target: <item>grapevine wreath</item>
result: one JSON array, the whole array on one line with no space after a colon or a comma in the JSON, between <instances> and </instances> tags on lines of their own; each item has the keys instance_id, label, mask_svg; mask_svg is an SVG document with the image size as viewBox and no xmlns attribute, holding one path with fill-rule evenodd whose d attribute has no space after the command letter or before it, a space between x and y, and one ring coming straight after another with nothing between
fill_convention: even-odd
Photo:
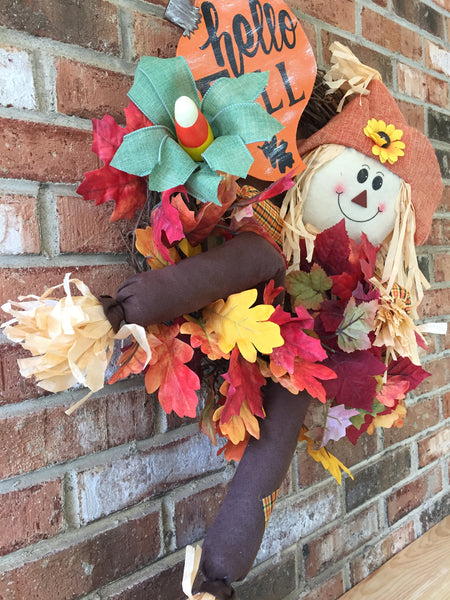
<instances>
[{"instance_id":1,"label":"grapevine wreath","mask_svg":"<svg viewBox=\"0 0 450 600\"><path fill-rule=\"evenodd\" d=\"M414 245L425 242L442 187L437 161L428 139L407 124L377 72L361 64L345 47L333 44L333 66L324 78L334 98L333 115L298 143L306 168L299 174L288 172L269 186L244 181L253 162L248 144L269 142L283 127L255 101L267 86L268 73L262 72L215 80L201 101L186 58L141 58L129 96L125 127L120 127L109 115L93 122L93 150L105 164L87 174L77 191L87 200L116 202L111 220L134 219L131 254L138 273L124 282L114 297L95 298L83 282L65 276L62 299L55 289L2 306L12 317L3 332L34 355L19 362L22 376L34 375L43 388L56 393L80 382L94 392L101 389L116 339L125 340L117 368L109 383L143 372L148 393L155 393L163 409L183 417L200 416L201 429L228 459L240 461L226 497L200 551L189 551L183 589L190 598L199 562L195 599L235 598L232 583L245 577L255 558L272 509L298 440L306 441L308 453L339 480L347 468L325 448L328 441L346 437L353 443L376 427L400 427L406 415L405 396L428 375L419 364L418 346L423 346L422 332L413 322L427 283L418 267ZM303 424L310 400L322 404L322 421L307 429ZM206 399L198 396L202 381L208 384ZM319 100L330 107L329 97Z\"/></svg>"}]
</instances>

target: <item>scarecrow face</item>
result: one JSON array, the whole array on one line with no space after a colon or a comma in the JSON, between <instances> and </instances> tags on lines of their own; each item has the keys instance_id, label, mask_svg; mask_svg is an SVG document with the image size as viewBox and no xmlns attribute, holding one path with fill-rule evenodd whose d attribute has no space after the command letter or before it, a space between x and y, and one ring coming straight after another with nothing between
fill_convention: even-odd
<instances>
[{"instance_id":1,"label":"scarecrow face","mask_svg":"<svg viewBox=\"0 0 450 600\"><path fill-rule=\"evenodd\" d=\"M394 228L397 200L400 191L401 179L377 161L351 148L346 148L341 154L318 170L312 179L304 206L304 221L313 225L321 231L337 223L345 218L346 229L351 238L358 241L363 231L373 245L379 245Z\"/></svg>"}]
</instances>

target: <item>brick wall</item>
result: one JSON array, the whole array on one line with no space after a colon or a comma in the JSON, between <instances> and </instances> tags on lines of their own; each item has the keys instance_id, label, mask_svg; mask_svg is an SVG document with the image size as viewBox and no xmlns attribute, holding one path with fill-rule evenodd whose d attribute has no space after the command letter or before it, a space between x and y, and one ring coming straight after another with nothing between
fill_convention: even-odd
<instances>
[{"instance_id":1,"label":"brick wall","mask_svg":"<svg viewBox=\"0 0 450 600\"><path fill-rule=\"evenodd\" d=\"M106 389L70 419L63 411L83 395L81 390L50 396L18 375L16 359L26 353L0 337L0 597L6 600L45 599L179 600L184 544L202 539L223 496L234 467L225 465L193 422L166 417L156 403L144 393L141 379L119 383ZM0 24L0 302L62 282L64 272L71 271L87 283L94 293L111 293L130 272L119 233L108 221L112 207L93 208L74 193L84 171L98 166L91 151L91 119L107 112L123 122L123 108L137 59L144 54L173 57L180 31L162 19L166 0L3 0ZM356 480L346 479L341 488L308 458L300 445L270 523L254 570L240 589L241 600L333 600L449 513L450 339L430 336L425 365L432 375L409 400L409 417L403 429L380 431L354 448L344 440L335 444L336 453L352 468ZM287 0L302 22L321 66L329 61L328 45L336 39L347 43L363 61L379 69L410 123L432 138L446 185L427 245L420 249L420 262L432 285L423 302L422 315L438 321L448 317L450 302L449 212L450 206L449 138L450 0Z\"/></svg>"}]
</instances>

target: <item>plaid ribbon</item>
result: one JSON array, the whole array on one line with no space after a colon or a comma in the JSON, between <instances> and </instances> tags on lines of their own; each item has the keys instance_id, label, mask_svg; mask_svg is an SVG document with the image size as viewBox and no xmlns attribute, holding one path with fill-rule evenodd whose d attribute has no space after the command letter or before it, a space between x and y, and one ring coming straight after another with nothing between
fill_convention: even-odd
<instances>
[{"instance_id":1,"label":"plaid ribbon","mask_svg":"<svg viewBox=\"0 0 450 600\"><path fill-rule=\"evenodd\" d=\"M397 283L394 283L390 292L390 295L394 298L399 298L404 302L405 306L405 310L408 314L411 310L412 300L411 295L405 288L401 286Z\"/></svg>"},{"instance_id":2,"label":"plaid ribbon","mask_svg":"<svg viewBox=\"0 0 450 600\"><path fill-rule=\"evenodd\" d=\"M280 209L267 199L252 205L254 217L259 224L267 231L275 242L281 247L282 245L282 232L283 224L280 215Z\"/></svg>"},{"instance_id":3,"label":"plaid ribbon","mask_svg":"<svg viewBox=\"0 0 450 600\"><path fill-rule=\"evenodd\" d=\"M270 495L262 499L265 521L265 528L266 528L274 505L277 498L278 497L279 489L275 491Z\"/></svg>"}]
</instances>

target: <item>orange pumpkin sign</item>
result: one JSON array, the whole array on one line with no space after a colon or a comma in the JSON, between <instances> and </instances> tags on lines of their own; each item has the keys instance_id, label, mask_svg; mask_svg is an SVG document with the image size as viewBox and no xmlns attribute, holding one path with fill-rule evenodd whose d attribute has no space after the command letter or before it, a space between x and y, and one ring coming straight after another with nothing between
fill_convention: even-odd
<instances>
[{"instance_id":1,"label":"orange pumpkin sign","mask_svg":"<svg viewBox=\"0 0 450 600\"><path fill-rule=\"evenodd\" d=\"M263 180L273 181L292 169L304 169L304 164L297 151L296 136L298 123L311 94L316 74L316 65L312 49L298 20L282 0L196 0L195 5L199 7L201 15L200 25L189 37L181 37L176 54L184 56L190 67L202 96L210 85L219 77L237 77L247 72L270 71L268 84L258 101L268 112L283 124L284 128L268 142L251 144L249 148L254 158L254 162L250 170L251 175Z\"/></svg>"}]
</instances>

